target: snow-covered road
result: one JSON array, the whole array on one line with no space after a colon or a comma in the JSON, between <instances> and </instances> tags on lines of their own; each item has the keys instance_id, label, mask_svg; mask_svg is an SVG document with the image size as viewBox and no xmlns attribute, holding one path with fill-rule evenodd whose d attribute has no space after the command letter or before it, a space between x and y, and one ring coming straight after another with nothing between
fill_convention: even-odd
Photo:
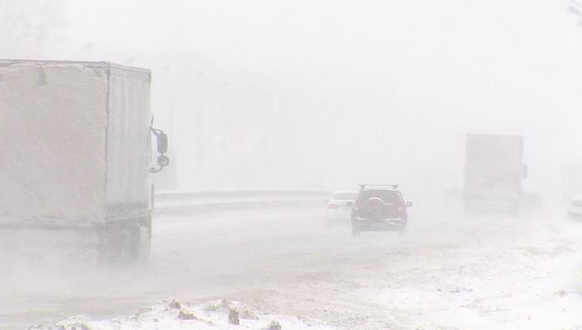
<instances>
[{"instance_id":1,"label":"snow-covered road","mask_svg":"<svg viewBox=\"0 0 582 330\"><path fill-rule=\"evenodd\" d=\"M332 326L348 329L573 329L582 326L581 272L582 268L582 224L566 219L560 209L526 212L515 218L504 216L464 217L452 200L417 195L406 236L390 233L364 233L358 238L351 237L348 226L324 227L323 208L246 210L163 217L155 220L151 261L146 267L118 270L79 270L74 268L41 273L1 276L0 329L17 329L42 323L49 324L79 313L97 319L131 314L160 300L171 299L198 304L217 298L241 301L266 313L288 315L303 315L321 320Z\"/></svg>"}]
</instances>

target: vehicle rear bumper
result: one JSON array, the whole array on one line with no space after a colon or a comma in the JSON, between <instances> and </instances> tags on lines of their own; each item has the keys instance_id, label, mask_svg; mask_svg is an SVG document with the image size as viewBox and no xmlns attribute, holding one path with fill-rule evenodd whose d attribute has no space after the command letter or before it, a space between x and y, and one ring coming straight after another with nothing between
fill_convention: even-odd
<instances>
[{"instance_id":1,"label":"vehicle rear bumper","mask_svg":"<svg viewBox=\"0 0 582 330\"><path fill-rule=\"evenodd\" d=\"M404 229L406 226L406 220L402 219L386 219L380 220L358 219L352 219L352 226L357 229L361 231L395 231Z\"/></svg>"}]
</instances>

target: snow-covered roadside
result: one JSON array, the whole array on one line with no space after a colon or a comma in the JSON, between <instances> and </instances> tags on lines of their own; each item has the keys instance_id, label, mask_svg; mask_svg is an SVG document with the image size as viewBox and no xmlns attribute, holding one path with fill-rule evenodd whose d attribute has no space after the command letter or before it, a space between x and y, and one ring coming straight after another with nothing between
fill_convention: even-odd
<instances>
[{"instance_id":1,"label":"snow-covered roadside","mask_svg":"<svg viewBox=\"0 0 582 330\"><path fill-rule=\"evenodd\" d=\"M559 217L525 217L521 218L483 217L443 223L433 227L419 228L394 244L383 243L377 239L391 237L378 234L363 235L357 243L367 243L376 250L368 249L366 254L358 253L352 255L345 249L335 262L327 261L288 287L280 286L275 290L264 294L246 292L238 298L268 309L261 301L278 303L275 309L304 313L348 329L359 329L488 330L492 329L513 330L582 330L582 277L582 224Z\"/></svg>"},{"instance_id":2,"label":"snow-covered roadside","mask_svg":"<svg viewBox=\"0 0 582 330\"><path fill-rule=\"evenodd\" d=\"M198 305L187 304L174 301L162 301L151 307L143 309L134 315L106 320L92 320L84 316L74 316L52 325L41 325L29 328L29 330L131 330L135 329L146 330L162 329L167 330L210 330L223 329L240 330L244 329L265 330L338 330L319 321L301 316L272 315L263 313L256 309L239 302L233 302L225 300L218 300Z\"/></svg>"},{"instance_id":3,"label":"snow-covered roadside","mask_svg":"<svg viewBox=\"0 0 582 330\"><path fill-rule=\"evenodd\" d=\"M533 255L524 255L524 260L520 261L502 256L498 259L506 264L498 268L482 256L476 256L474 263L469 263L467 267L459 266L444 267L430 272L414 271L409 275L419 278L412 283L403 283L400 275L395 277L394 284L383 287L365 287L356 289L344 295L344 299L362 303L373 304L392 311L395 316L393 320L398 329L420 328L425 329L505 329L509 330L524 329L532 330L567 329L578 329L582 324L582 297L580 293L580 255L570 253L550 262L541 261L533 251Z\"/></svg>"},{"instance_id":4,"label":"snow-covered roadside","mask_svg":"<svg viewBox=\"0 0 582 330\"><path fill-rule=\"evenodd\" d=\"M541 329L578 329L582 324L582 299L581 290L582 245L580 224L570 222L538 223L534 221L529 225L525 224L506 229L493 236L486 234L481 237L463 239L463 243L453 248L443 249L437 254L424 252L419 258L426 258L425 262L419 261L418 265L425 264L426 268L409 269L408 275L398 274L390 286L356 289L344 297L364 302L372 302L388 309L407 311L406 316L399 319L405 322L399 325L404 329L412 326L424 329Z\"/></svg>"}]
</instances>

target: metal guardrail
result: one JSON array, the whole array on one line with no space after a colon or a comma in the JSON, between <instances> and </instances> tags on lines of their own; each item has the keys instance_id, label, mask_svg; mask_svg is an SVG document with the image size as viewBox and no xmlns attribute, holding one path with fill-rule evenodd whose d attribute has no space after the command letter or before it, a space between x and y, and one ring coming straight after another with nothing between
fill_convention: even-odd
<instances>
[{"instance_id":1,"label":"metal guardrail","mask_svg":"<svg viewBox=\"0 0 582 330\"><path fill-rule=\"evenodd\" d=\"M319 205L328 199L331 193L329 191L315 190L293 190L257 189L253 190L249 189L241 190L194 191L160 191L155 194L154 211L157 213L178 213L202 211L216 211L234 209L250 208L285 207L295 207L311 205Z\"/></svg>"}]
</instances>

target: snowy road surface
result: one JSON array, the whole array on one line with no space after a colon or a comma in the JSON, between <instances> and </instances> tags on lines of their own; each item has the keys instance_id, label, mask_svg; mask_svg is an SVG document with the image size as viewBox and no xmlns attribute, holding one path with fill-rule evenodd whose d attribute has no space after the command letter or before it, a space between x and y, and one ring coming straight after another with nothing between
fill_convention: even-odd
<instances>
[{"instance_id":1,"label":"snowy road surface","mask_svg":"<svg viewBox=\"0 0 582 330\"><path fill-rule=\"evenodd\" d=\"M47 271L26 272L22 270L0 274L0 329L20 329L39 324L50 324L81 313L93 319L106 319L134 313L161 300L174 299L196 305L219 297L243 302L268 314L300 315L321 320L329 325L346 329L581 329L582 325L582 277L582 224L564 218L562 210L526 212L515 218L500 215L496 216L464 217L447 198L425 198L417 196L411 214L409 230L404 237L394 233L364 233L358 238L351 237L348 226L325 227L323 208L244 210L155 218L151 261L146 267L119 270L63 268Z\"/></svg>"}]
</instances>

